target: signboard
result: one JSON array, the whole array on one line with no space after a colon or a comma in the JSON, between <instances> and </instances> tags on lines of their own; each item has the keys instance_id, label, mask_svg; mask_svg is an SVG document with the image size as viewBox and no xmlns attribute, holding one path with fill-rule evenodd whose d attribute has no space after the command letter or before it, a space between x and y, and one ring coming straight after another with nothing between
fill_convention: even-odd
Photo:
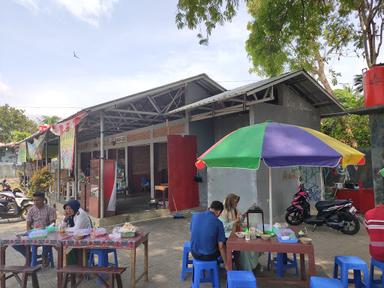
<instances>
[{"instance_id":1,"label":"signboard","mask_svg":"<svg viewBox=\"0 0 384 288\"><path fill-rule=\"evenodd\" d=\"M67 169L72 170L73 168L74 153L75 135L75 126L70 126L65 132L61 134L60 139L60 146L61 164L61 168L63 169Z\"/></svg>"},{"instance_id":2,"label":"signboard","mask_svg":"<svg viewBox=\"0 0 384 288\"><path fill-rule=\"evenodd\" d=\"M28 160L26 159L27 157L27 151L26 142L23 142L19 144L19 148L18 152L17 163L20 164L24 163Z\"/></svg>"},{"instance_id":3,"label":"signboard","mask_svg":"<svg viewBox=\"0 0 384 288\"><path fill-rule=\"evenodd\" d=\"M46 134L42 134L37 138L33 138L33 143L26 142L28 146L28 156L29 156L31 160L42 160L43 158L44 139Z\"/></svg>"}]
</instances>

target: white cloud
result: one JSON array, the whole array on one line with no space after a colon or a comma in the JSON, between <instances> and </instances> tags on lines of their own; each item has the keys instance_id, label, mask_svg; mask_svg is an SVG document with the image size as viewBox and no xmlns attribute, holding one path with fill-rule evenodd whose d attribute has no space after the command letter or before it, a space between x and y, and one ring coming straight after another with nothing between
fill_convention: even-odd
<instances>
[{"instance_id":1,"label":"white cloud","mask_svg":"<svg viewBox=\"0 0 384 288\"><path fill-rule=\"evenodd\" d=\"M11 90L9 86L3 82L0 81L0 92L1 94L5 93L9 93Z\"/></svg>"},{"instance_id":2,"label":"white cloud","mask_svg":"<svg viewBox=\"0 0 384 288\"><path fill-rule=\"evenodd\" d=\"M33 10L31 11L35 11L39 10L38 4L38 0L13 0L17 3L23 6L28 9Z\"/></svg>"},{"instance_id":3,"label":"white cloud","mask_svg":"<svg viewBox=\"0 0 384 288\"><path fill-rule=\"evenodd\" d=\"M63 7L76 17L83 21L84 21L94 26L98 26L101 17L105 16L109 16L113 8L113 5L119 1L117 0L89 0L85 1L73 0L56 0L58 4Z\"/></svg>"}]
</instances>

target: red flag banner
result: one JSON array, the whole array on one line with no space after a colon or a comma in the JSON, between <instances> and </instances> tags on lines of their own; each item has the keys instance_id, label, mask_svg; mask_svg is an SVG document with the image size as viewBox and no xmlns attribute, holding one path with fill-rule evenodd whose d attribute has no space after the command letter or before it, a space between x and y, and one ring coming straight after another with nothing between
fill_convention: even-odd
<instances>
[{"instance_id":1,"label":"red flag banner","mask_svg":"<svg viewBox=\"0 0 384 288\"><path fill-rule=\"evenodd\" d=\"M65 121L51 126L50 131L57 136L60 136L65 132L71 128L77 126L80 122L81 120L87 116L87 113L85 112L81 112L79 113L73 117Z\"/></svg>"}]
</instances>

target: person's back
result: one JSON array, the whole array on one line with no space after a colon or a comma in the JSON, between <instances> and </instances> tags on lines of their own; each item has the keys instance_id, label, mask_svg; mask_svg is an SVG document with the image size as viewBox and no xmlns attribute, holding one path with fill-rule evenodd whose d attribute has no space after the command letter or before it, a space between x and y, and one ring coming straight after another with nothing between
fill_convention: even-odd
<instances>
[{"instance_id":1,"label":"person's back","mask_svg":"<svg viewBox=\"0 0 384 288\"><path fill-rule=\"evenodd\" d=\"M365 225L368 231L370 238L370 242L369 249L371 256L375 259L380 261L384 261L384 205L380 205L366 212L365 217Z\"/></svg>"},{"instance_id":2,"label":"person's back","mask_svg":"<svg viewBox=\"0 0 384 288\"><path fill-rule=\"evenodd\" d=\"M192 216L191 227L191 250L193 254L198 255L211 255L219 252L217 248L219 237L220 230L224 231L223 226L220 220L210 211L205 211L203 212L197 213ZM222 239L223 243L226 239Z\"/></svg>"}]
</instances>

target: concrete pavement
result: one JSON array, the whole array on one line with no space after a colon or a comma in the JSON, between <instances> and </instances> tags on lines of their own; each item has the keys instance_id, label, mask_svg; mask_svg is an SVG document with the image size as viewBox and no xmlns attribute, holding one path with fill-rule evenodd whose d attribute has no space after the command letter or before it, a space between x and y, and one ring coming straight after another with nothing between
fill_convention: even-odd
<instances>
[{"instance_id":1,"label":"concrete pavement","mask_svg":"<svg viewBox=\"0 0 384 288\"><path fill-rule=\"evenodd\" d=\"M182 219L174 219L171 217L164 218L135 223L139 228L150 232L149 239L149 282L140 281L137 286L138 288L143 287L190 287L191 283L190 275L185 282L180 282L181 259L184 240L189 240L189 217ZM368 236L362 224L361 229L357 235L351 236L346 235L326 227L318 227L315 232L311 232L311 226L307 226L308 236L312 238L315 249L317 274L324 276L332 276L334 255L352 255L359 256L369 263L368 240ZM0 220L0 238L12 235L25 229L25 222L19 222L7 223L7 221ZM40 287L45 288L51 288L56 287L56 276L55 269L47 268L38 274ZM119 265L128 267L127 271L123 274L123 283L124 287L129 287L129 276L130 278L129 259L127 253L119 250ZM7 265L13 264L20 265L23 263L23 257L10 247L7 251ZM139 248L138 253L137 265L138 273L143 272L143 249ZM82 283L81 287L101 287L96 285L96 279L91 279ZM18 287L14 279L7 280L7 287ZM258 287L283 287L280 285L262 285L258 284ZM225 273L222 273L222 287L225 287ZM265 254L261 259L262 263L266 264L267 257ZM209 285L205 284L200 287L212 287ZM262 277L262 276L256 273L256 277Z\"/></svg>"}]
</instances>

